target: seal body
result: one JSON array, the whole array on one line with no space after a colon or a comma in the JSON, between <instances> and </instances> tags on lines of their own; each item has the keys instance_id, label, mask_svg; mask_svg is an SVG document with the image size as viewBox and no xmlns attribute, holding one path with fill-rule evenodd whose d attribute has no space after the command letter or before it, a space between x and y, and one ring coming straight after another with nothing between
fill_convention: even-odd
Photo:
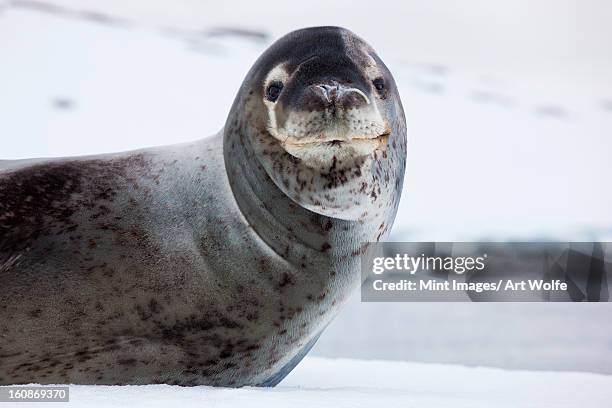
<instances>
[{"instance_id":1,"label":"seal body","mask_svg":"<svg viewBox=\"0 0 612 408\"><path fill-rule=\"evenodd\" d=\"M282 38L260 57L245 79L221 133L197 142L125 153L78 158L3 162L0 166L0 384L33 383L134 384L159 383L226 386L275 385L296 365L359 283L359 256L366 243L383 239L393 223L401 191L405 162L405 121L395 86L385 66L365 43L349 31L331 26L297 31ZM382 75L387 82L382 92L375 83Z\"/></svg>"}]
</instances>

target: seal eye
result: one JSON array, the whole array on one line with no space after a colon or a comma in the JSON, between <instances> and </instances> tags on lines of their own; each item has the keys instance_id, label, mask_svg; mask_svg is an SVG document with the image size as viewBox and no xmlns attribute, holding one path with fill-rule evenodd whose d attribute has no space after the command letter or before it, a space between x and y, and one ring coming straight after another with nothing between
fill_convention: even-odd
<instances>
[{"instance_id":1,"label":"seal eye","mask_svg":"<svg viewBox=\"0 0 612 408\"><path fill-rule=\"evenodd\" d=\"M384 79L381 77L374 79L373 82L374 87L380 92L384 91L385 87Z\"/></svg>"},{"instance_id":2,"label":"seal eye","mask_svg":"<svg viewBox=\"0 0 612 408\"><path fill-rule=\"evenodd\" d=\"M277 100L283 88L283 84L280 82L276 81L271 83L268 87L266 91L266 96L269 101L274 102Z\"/></svg>"}]
</instances>

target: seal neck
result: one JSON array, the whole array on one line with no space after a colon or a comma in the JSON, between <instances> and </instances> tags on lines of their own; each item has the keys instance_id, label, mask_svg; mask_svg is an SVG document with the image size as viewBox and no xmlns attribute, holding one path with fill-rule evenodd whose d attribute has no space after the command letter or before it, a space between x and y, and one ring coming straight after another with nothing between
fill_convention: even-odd
<instances>
[{"instance_id":1,"label":"seal neck","mask_svg":"<svg viewBox=\"0 0 612 408\"><path fill-rule=\"evenodd\" d=\"M307 210L293 201L276 186L256 156L246 129L229 125L224 130L223 152L225 165L233 195L246 221L268 246L292 264L300 264L304 256L313 257L319 256L328 250L331 228L341 226L344 230L355 232L356 225L352 222L332 218Z\"/></svg>"},{"instance_id":2,"label":"seal neck","mask_svg":"<svg viewBox=\"0 0 612 408\"><path fill-rule=\"evenodd\" d=\"M394 128L395 139L391 142L392 149L378 158L375 154L368 167L364 165L359 171L355 170L349 183L342 179L342 172L328 185L321 182L325 177L310 170L308 174L318 181L308 186L312 189L297 197L308 199L317 194L342 208L362 205L361 209L370 209L357 219L343 219L307 208L288 195L302 186L298 182L299 172L304 170L287 169L287 153L268 141L263 120L258 120L254 109L249 109L248 97L239 98L234 103L223 132L223 156L229 182L235 199L246 221L267 245L283 259L296 266L303 265L305 257L318 260L323 263L316 268L330 270L325 265L346 270L353 270L350 259L355 259L366 243L383 240L387 236L396 214L403 177L405 150L405 128ZM268 172L278 170L280 175L277 181ZM284 191L277 183L281 183L289 191ZM242 114L237 114L236 109L240 109Z\"/></svg>"}]
</instances>

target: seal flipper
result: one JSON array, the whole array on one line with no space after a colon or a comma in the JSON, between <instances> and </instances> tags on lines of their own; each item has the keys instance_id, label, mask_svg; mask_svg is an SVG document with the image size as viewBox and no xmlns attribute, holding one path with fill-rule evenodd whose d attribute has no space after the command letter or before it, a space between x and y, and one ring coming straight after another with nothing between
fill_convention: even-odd
<instances>
[{"instance_id":1,"label":"seal flipper","mask_svg":"<svg viewBox=\"0 0 612 408\"><path fill-rule=\"evenodd\" d=\"M323 331L322 330L312 338L295 356L276 373L257 386L264 387L273 387L277 385L293 370L312 348L315 344L319 338Z\"/></svg>"}]
</instances>

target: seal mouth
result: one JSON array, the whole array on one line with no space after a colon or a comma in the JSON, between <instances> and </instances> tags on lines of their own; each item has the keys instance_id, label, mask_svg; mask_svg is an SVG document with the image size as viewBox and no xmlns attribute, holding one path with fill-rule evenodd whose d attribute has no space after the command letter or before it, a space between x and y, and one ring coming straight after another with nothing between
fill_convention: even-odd
<instances>
[{"instance_id":1,"label":"seal mouth","mask_svg":"<svg viewBox=\"0 0 612 408\"><path fill-rule=\"evenodd\" d=\"M354 137L349 139L332 138L328 138L321 140L297 141L293 140L279 143L286 153L300 160L307 165L317 167L325 167L334 162L334 159L350 161L368 156L378 151L385 151L390 133L386 132L377 136Z\"/></svg>"},{"instance_id":2,"label":"seal mouth","mask_svg":"<svg viewBox=\"0 0 612 408\"><path fill-rule=\"evenodd\" d=\"M358 136L347 138L338 138L334 137L330 138L323 138L302 140L290 138L280 143L285 149L290 148L303 148L328 146L331 147L346 147L351 146L355 147L362 146L374 146L377 148L381 148L386 145L390 132L386 131L385 132L377 135Z\"/></svg>"}]
</instances>

